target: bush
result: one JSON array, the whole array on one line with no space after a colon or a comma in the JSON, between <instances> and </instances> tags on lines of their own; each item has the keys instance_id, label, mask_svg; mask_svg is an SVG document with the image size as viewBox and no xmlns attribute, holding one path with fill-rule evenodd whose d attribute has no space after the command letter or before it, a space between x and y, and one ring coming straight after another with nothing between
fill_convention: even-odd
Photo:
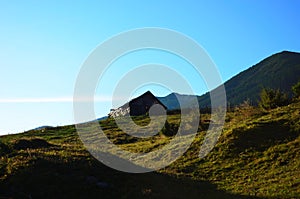
<instances>
[{"instance_id":1,"label":"bush","mask_svg":"<svg viewBox=\"0 0 300 199\"><path fill-rule=\"evenodd\" d=\"M259 105L262 109L267 110L268 110L282 106L284 106L288 104L289 102L287 94L282 92L278 89L276 90L268 88L263 88L260 94L260 100Z\"/></svg>"},{"instance_id":2,"label":"bush","mask_svg":"<svg viewBox=\"0 0 300 199\"><path fill-rule=\"evenodd\" d=\"M292 85L292 90L294 94L295 99L296 98L299 98L300 96L300 80L298 83L293 86Z\"/></svg>"},{"instance_id":3,"label":"bush","mask_svg":"<svg viewBox=\"0 0 300 199\"><path fill-rule=\"evenodd\" d=\"M52 145L46 141L42 139L36 138L30 140L24 139L20 139L16 141L15 142L13 146L14 149L19 150L23 150L28 148L32 149L45 148L51 147Z\"/></svg>"},{"instance_id":4,"label":"bush","mask_svg":"<svg viewBox=\"0 0 300 199\"><path fill-rule=\"evenodd\" d=\"M10 153L11 151L9 147L7 145L0 141L0 156L6 155Z\"/></svg>"},{"instance_id":5,"label":"bush","mask_svg":"<svg viewBox=\"0 0 300 199\"><path fill-rule=\"evenodd\" d=\"M162 130L162 133L166 136L173 136L177 134L178 130L178 126L174 124L170 124L167 120L165 124L165 125Z\"/></svg>"},{"instance_id":6,"label":"bush","mask_svg":"<svg viewBox=\"0 0 300 199\"><path fill-rule=\"evenodd\" d=\"M249 99L246 100L241 104L240 105L235 107L234 111L239 113L245 118L247 118L251 116L252 114L253 116L254 108L251 104Z\"/></svg>"}]
</instances>

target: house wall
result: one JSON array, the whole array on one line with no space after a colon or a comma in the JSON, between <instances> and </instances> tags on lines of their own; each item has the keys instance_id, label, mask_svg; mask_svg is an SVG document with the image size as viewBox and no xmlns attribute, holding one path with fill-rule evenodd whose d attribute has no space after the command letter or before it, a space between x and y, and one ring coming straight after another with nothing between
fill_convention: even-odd
<instances>
[{"instance_id":1,"label":"house wall","mask_svg":"<svg viewBox=\"0 0 300 199\"><path fill-rule=\"evenodd\" d=\"M152 97L153 96L148 96L150 97L145 97L136 99L132 101L129 103L130 109L130 115L135 116L141 115L145 115L148 112L152 105L156 104L160 104L157 99Z\"/></svg>"}]
</instances>

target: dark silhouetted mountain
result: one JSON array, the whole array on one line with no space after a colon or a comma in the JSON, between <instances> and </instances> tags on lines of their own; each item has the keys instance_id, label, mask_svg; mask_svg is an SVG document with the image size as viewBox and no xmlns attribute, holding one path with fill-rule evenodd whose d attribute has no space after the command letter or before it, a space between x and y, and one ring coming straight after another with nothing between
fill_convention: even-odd
<instances>
[{"instance_id":1,"label":"dark silhouetted mountain","mask_svg":"<svg viewBox=\"0 0 300 199\"><path fill-rule=\"evenodd\" d=\"M259 99L260 91L264 88L280 89L281 91L286 92L289 96L293 96L292 95L291 87L299 81L300 81L300 53L284 51L273 55L263 60L257 64L244 71L233 77L229 80L225 82L225 86L228 104L234 106L242 103L246 100L249 99L252 104L256 105ZM191 95L182 95L173 93L165 97L160 97L159 100L166 105L169 110L178 109L180 108L177 98L181 100L186 103L189 103ZM198 97L199 104L201 108L210 107L210 100L209 91L203 95Z\"/></svg>"}]
</instances>

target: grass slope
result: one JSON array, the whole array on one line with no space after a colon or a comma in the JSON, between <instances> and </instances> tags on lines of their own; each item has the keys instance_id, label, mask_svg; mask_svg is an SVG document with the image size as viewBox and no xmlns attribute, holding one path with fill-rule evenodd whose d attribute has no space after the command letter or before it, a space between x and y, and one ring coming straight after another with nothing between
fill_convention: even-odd
<instances>
[{"instance_id":1,"label":"grass slope","mask_svg":"<svg viewBox=\"0 0 300 199\"><path fill-rule=\"evenodd\" d=\"M130 174L116 171L105 166L96 160L87 152L79 139L74 126L53 127L37 130L32 130L21 134L0 136L0 198L87 198L189 198L300 198L300 102L296 102L287 106L264 112L249 106L241 106L227 114L224 130L215 148L203 159L198 158L199 149L204 137L210 115L203 114L196 138L187 152L173 164L157 172L142 174ZM137 152L148 152L156 149L168 143L172 137L168 137L160 133L151 138L135 138L124 134L116 125L113 119L108 119L99 122L107 135L115 144L126 150ZM180 116L175 114L168 117L169 124L175 128L180 122ZM141 125L149 123L149 118L141 117L135 117L135 122Z\"/></svg>"}]
</instances>

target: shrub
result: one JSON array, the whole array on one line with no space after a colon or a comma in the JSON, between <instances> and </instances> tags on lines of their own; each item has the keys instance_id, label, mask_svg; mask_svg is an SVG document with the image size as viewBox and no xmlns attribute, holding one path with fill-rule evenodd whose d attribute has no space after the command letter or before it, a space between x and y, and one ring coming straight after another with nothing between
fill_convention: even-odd
<instances>
[{"instance_id":1,"label":"shrub","mask_svg":"<svg viewBox=\"0 0 300 199\"><path fill-rule=\"evenodd\" d=\"M9 154L11 151L10 149L7 145L0 141L0 156Z\"/></svg>"},{"instance_id":2,"label":"shrub","mask_svg":"<svg viewBox=\"0 0 300 199\"><path fill-rule=\"evenodd\" d=\"M22 150L23 148L23 150L28 148L32 149L43 148L51 147L52 145L46 141L42 139L36 138L30 140L24 139L20 139L15 141L13 148L17 150Z\"/></svg>"},{"instance_id":3,"label":"shrub","mask_svg":"<svg viewBox=\"0 0 300 199\"><path fill-rule=\"evenodd\" d=\"M260 100L259 105L262 109L267 110L268 110L282 106L287 105L289 101L286 93L281 92L279 89L276 90L268 88L263 88L260 94Z\"/></svg>"},{"instance_id":4,"label":"shrub","mask_svg":"<svg viewBox=\"0 0 300 199\"><path fill-rule=\"evenodd\" d=\"M242 114L242 117L247 118L252 115L253 115L255 109L254 108L251 104L250 100L248 99L246 100L241 104L240 105L235 107L234 111L240 113L241 116Z\"/></svg>"},{"instance_id":5,"label":"shrub","mask_svg":"<svg viewBox=\"0 0 300 199\"><path fill-rule=\"evenodd\" d=\"M176 135L176 134L178 131L178 126L174 124L170 124L167 120L165 124L165 125L162 130L162 133L166 136L172 136Z\"/></svg>"},{"instance_id":6,"label":"shrub","mask_svg":"<svg viewBox=\"0 0 300 199\"><path fill-rule=\"evenodd\" d=\"M292 85L292 90L294 94L295 99L296 98L299 98L300 96L300 80L298 83L293 86Z\"/></svg>"}]
</instances>

